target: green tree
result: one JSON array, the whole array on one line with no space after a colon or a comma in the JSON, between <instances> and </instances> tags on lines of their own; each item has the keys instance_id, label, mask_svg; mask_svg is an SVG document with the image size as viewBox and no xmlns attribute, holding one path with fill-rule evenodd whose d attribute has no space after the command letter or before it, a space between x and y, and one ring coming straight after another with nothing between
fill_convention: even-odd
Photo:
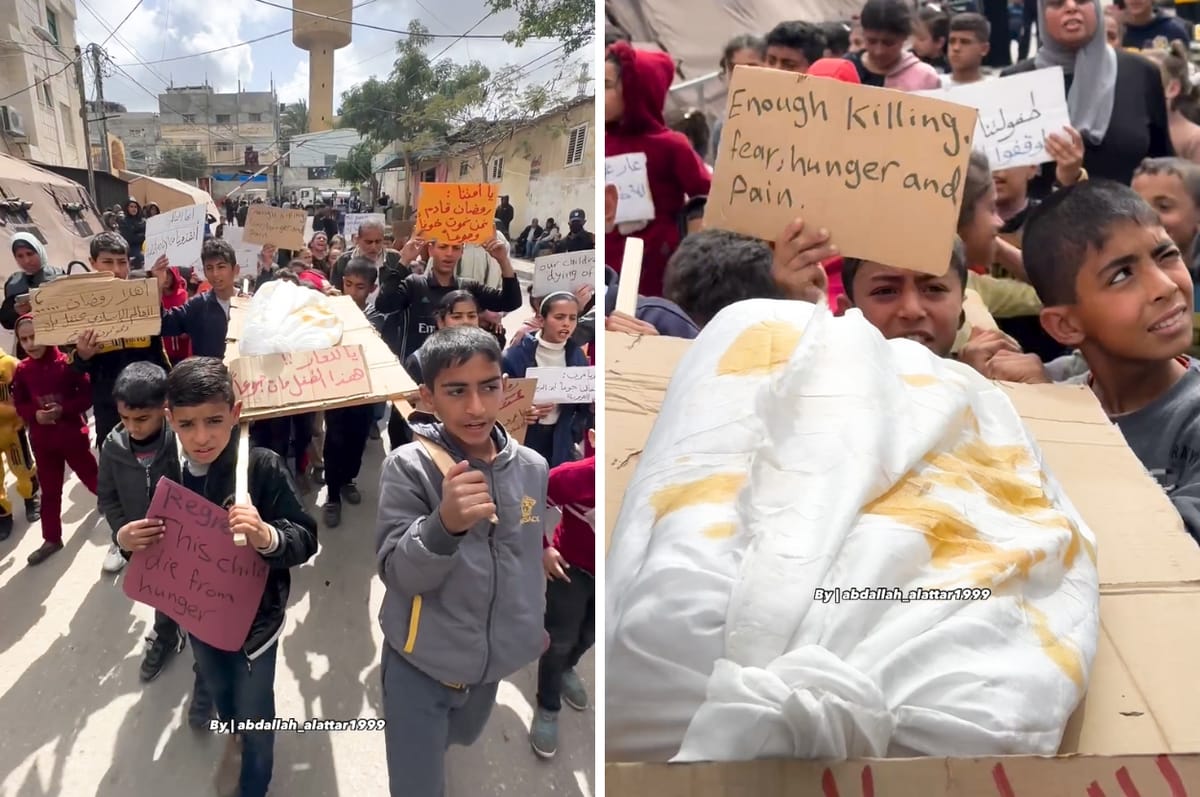
<instances>
[{"instance_id":1,"label":"green tree","mask_svg":"<svg viewBox=\"0 0 1200 797\"><path fill-rule=\"evenodd\" d=\"M196 150L180 147L169 147L161 150L159 162L155 166L153 172L154 176L173 178L188 182L194 181L205 175L208 169L208 164L204 154Z\"/></svg>"},{"instance_id":2,"label":"green tree","mask_svg":"<svg viewBox=\"0 0 1200 797\"><path fill-rule=\"evenodd\" d=\"M297 102L286 104L279 118L280 151L287 152L290 147L290 138L309 132L309 126L308 109L306 101L302 100Z\"/></svg>"},{"instance_id":3,"label":"green tree","mask_svg":"<svg viewBox=\"0 0 1200 797\"><path fill-rule=\"evenodd\" d=\"M465 105L478 101L482 87L491 75L479 62L462 65L446 61L432 63L425 50L433 41L425 27L415 20L408 25L409 37L397 44L398 56L388 77L383 80L372 78L344 93L339 111L341 126L356 128L378 151L391 146L403 158L405 169L405 208L412 206L408 178L419 153L439 146L451 129L451 117Z\"/></svg>"},{"instance_id":4,"label":"green tree","mask_svg":"<svg viewBox=\"0 0 1200 797\"><path fill-rule=\"evenodd\" d=\"M520 47L530 38L549 38L561 41L566 55L574 52L588 44L595 36L595 6L593 0L487 0L493 13L515 9L518 15L518 26L506 35L506 40Z\"/></svg>"},{"instance_id":5,"label":"green tree","mask_svg":"<svg viewBox=\"0 0 1200 797\"><path fill-rule=\"evenodd\" d=\"M375 148L367 141L363 141L353 147L345 158L339 159L334 166L334 175L344 184L354 186L367 185L372 197L377 196L378 185L372 166L372 160L375 154Z\"/></svg>"}]
</instances>

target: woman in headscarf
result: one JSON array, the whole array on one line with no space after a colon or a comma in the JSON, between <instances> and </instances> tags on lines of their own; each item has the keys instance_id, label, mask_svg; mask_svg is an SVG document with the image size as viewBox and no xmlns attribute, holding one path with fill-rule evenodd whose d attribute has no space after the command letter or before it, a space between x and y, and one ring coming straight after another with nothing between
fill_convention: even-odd
<instances>
[{"instance_id":1,"label":"woman in headscarf","mask_svg":"<svg viewBox=\"0 0 1200 797\"><path fill-rule=\"evenodd\" d=\"M1072 126L1081 135L1084 148L1083 168L1090 178L1105 178L1128 184L1143 158L1173 155L1165 96L1158 68L1144 58L1107 45L1100 0L1039 0L1039 31L1043 33L1043 44L1034 57L1004 70L1003 75L1017 74L1060 65L1065 75L1068 108ZM1031 193L1046 195L1055 181L1055 164L1047 164L1031 186Z\"/></svg>"}]
</instances>

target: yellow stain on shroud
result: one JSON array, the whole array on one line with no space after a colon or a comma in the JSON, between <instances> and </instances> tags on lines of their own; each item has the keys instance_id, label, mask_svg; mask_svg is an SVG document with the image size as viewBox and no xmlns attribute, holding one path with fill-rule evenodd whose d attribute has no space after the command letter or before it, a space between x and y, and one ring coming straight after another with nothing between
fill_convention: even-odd
<instances>
[{"instance_id":1,"label":"yellow stain on shroud","mask_svg":"<svg viewBox=\"0 0 1200 797\"><path fill-rule=\"evenodd\" d=\"M747 328L731 343L718 362L717 375L753 375L770 373L786 364L797 347L803 334L803 330L787 323L778 321L763 321Z\"/></svg>"},{"instance_id":2,"label":"yellow stain on shroud","mask_svg":"<svg viewBox=\"0 0 1200 797\"><path fill-rule=\"evenodd\" d=\"M1047 656L1057 665L1076 686L1080 694L1084 688L1084 665L1081 654L1073 645L1059 637L1050 629L1048 619L1044 613L1023 599L1018 606L1027 616L1033 631Z\"/></svg>"},{"instance_id":3,"label":"yellow stain on shroud","mask_svg":"<svg viewBox=\"0 0 1200 797\"><path fill-rule=\"evenodd\" d=\"M732 522L714 524L708 527L704 530L703 535L710 539L725 539L733 537L737 530L737 524Z\"/></svg>"},{"instance_id":4,"label":"yellow stain on shroud","mask_svg":"<svg viewBox=\"0 0 1200 797\"><path fill-rule=\"evenodd\" d=\"M717 473L700 479L664 487L652 495L649 500L652 507L655 511L655 523L660 522L668 514L688 507L706 504L723 504L732 501L747 479L747 474L743 473Z\"/></svg>"},{"instance_id":5,"label":"yellow stain on shroud","mask_svg":"<svg viewBox=\"0 0 1200 797\"><path fill-rule=\"evenodd\" d=\"M925 387L939 384L940 380L936 376L925 374L903 374L901 377L902 381L911 386L916 387Z\"/></svg>"}]
</instances>

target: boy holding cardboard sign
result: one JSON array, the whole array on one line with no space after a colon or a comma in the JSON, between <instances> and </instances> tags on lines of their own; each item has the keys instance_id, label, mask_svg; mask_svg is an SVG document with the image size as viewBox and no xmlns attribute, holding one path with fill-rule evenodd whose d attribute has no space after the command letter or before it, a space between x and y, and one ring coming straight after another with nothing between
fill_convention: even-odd
<instances>
[{"instance_id":1,"label":"boy holding cardboard sign","mask_svg":"<svg viewBox=\"0 0 1200 797\"><path fill-rule=\"evenodd\" d=\"M438 331L423 346L421 399L432 405L441 423L419 424L413 430L422 438L391 453L383 467L376 536L380 575L386 587L380 619L384 634L382 672L390 794L394 797L441 797L444 786L444 752L451 743L469 745L481 735L495 702L499 682L538 658L545 648L543 618L545 595L542 555L548 469L542 457L515 442L496 422L504 393L498 342L484 330L466 326Z\"/></svg>"},{"instance_id":2,"label":"boy holding cardboard sign","mask_svg":"<svg viewBox=\"0 0 1200 797\"><path fill-rule=\"evenodd\" d=\"M228 507L229 533L243 534L269 567L265 587L247 636L239 650L229 651L212 646L192 632L192 645L199 672L212 694L222 721L272 720L275 714L274 684L275 664L290 587L290 569L310 559L317 551L316 521L305 511L285 465L275 453L261 448L250 448L248 468L248 499L235 496L238 438L235 432L241 412L228 368L217 358L192 357L175 367L167 381L168 418L182 448L181 485L220 507ZM267 793L273 765L274 732L266 731L240 732L234 729L218 777L218 791L243 797L262 797ZM142 539L142 548L153 546L155 539Z\"/></svg>"}]
</instances>

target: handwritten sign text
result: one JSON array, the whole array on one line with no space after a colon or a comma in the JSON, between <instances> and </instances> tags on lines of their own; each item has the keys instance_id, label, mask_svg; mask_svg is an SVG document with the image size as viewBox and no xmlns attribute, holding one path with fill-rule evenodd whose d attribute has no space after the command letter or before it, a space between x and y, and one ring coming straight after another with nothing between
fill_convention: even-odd
<instances>
[{"instance_id":1,"label":"handwritten sign text","mask_svg":"<svg viewBox=\"0 0 1200 797\"><path fill-rule=\"evenodd\" d=\"M302 209L283 209L257 203L250 206L242 239L244 243L272 244L280 248L295 251L305 247L304 233L307 219L306 212Z\"/></svg>"},{"instance_id":2,"label":"handwritten sign text","mask_svg":"<svg viewBox=\"0 0 1200 797\"><path fill-rule=\"evenodd\" d=\"M564 404L586 404L594 402L595 392L594 382L595 367L581 367L549 368L529 368L526 372L526 378L537 379L537 388L534 401L539 404L547 403Z\"/></svg>"},{"instance_id":3,"label":"handwritten sign text","mask_svg":"<svg viewBox=\"0 0 1200 797\"><path fill-rule=\"evenodd\" d=\"M385 216L381 213L349 213L345 215L344 230L343 234L346 240L350 241L362 225L369 222L377 223L381 225L385 225Z\"/></svg>"},{"instance_id":4,"label":"handwritten sign text","mask_svg":"<svg viewBox=\"0 0 1200 797\"><path fill-rule=\"evenodd\" d=\"M947 271L977 115L976 110L927 97L762 68L737 67L731 80L728 110L705 216L706 227L729 229L773 242L788 223L800 216L809 227L825 227L843 255L870 260L891 266L940 275Z\"/></svg>"},{"instance_id":5,"label":"handwritten sign text","mask_svg":"<svg viewBox=\"0 0 1200 797\"><path fill-rule=\"evenodd\" d=\"M607 185L615 185L618 192L616 223L652 220L656 216L647 176L647 162L645 153L630 153L605 157L605 181Z\"/></svg>"},{"instance_id":6,"label":"handwritten sign text","mask_svg":"<svg viewBox=\"0 0 1200 797\"><path fill-rule=\"evenodd\" d=\"M544 297L555 291L572 291L583 285L593 285L595 272L595 250L588 250L540 257L535 259L535 268L532 287L532 295L536 297Z\"/></svg>"},{"instance_id":7,"label":"handwritten sign text","mask_svg":"<svg viewBox=\"0 0 1200 797\"><path fill-rule=\"evenodd\" d=\"M423 238L452 243L485 243L494 237L498 187L492 184L440 183L421 183L420 188L417 221L417 229L421 230Z\"/></svg>"},{"instance_id":8,"label":"handwritten sign text","mask_svg":"<svg viewBox=\"0 0 1200 797\"><path fill-rule=\"evenodd\" d=\"M216 648L227 651L239 651L247 638L265 588L269 567L253 548L236 546L229 531L228 511L165 477L158 482L147 516L165 520L164 536L157 544L133 554L125 573L123 589L127 596L162 611L172 617L191 634Z\"/></svg>"},{"instance_id":9,"label":"handwritten sign text","mask_svg":"<svg viewBox=\"0 0 1200 797\"><path fill-rule=\"evenodd\" d=\"M86 277L70 277L57 279L31 292L30 300L34 323L35 339L39 345L72 345L81 333L93 329L102 341L154 336L161 331L160 293L156 279L123 280L110 276L90 275Z\"/></svg>"},{"instance_id":10,"label":"handwritten sign text","mask_svg":"<svg viewBox=\"0 0 1200 797\"><path fill-rule=\"evenodd\" d=\"M173 266L194 267L200 265L200 257L206 214L206 205L198 204L161 213L146 221L145 258L148 265L153 265L158 257L165 254Z\"/></svg>"},{"instance_id":11,"label":"handwritten sign text","mask_svg":"<svg viewBox=\"0 0 1200 797\"><path fill-rule=\"evenodd\" d=\"M505 384L505 390L497 420L517 443L524 443L526 431L528 424L526 414L533 406L537 383L536 379L526 378L524 379L508 379Z\"/></svg>"},{"instance_id":12,"label":"handwritten sign text","mask_svg":"<svg viewBox=\"0 0 1200 797\"><path fill-rule=\"evenodd\" d=\"M1052 133L1059 134L1070 124L1062 67L1052 67L1021 74L920 94L978 109L979 116L975 131L974 147L986 153L992 170L1036 165L1053 160L1044 147L1046 136Z\"/></svg>"},{"instance_id":13,"label":"handwritten sign text","mask_svg":"<svg viewBox=\"0 0 1200 797\"><path fill-rule=\"evenodd\" d=\"M247 409L271 408L313 402L336 400L371 394L371 383L361 344L312 351L237 358L231 368L236 394Z\"/></svg>"}]
</instances>

